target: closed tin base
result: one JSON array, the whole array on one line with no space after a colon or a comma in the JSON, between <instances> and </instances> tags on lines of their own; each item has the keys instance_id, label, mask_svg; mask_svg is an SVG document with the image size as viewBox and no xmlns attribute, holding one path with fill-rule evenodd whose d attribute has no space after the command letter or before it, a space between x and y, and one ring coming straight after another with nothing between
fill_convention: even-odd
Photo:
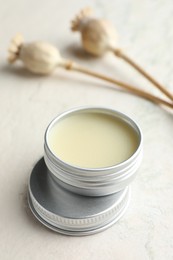
<instances>
[{"instance_id":1,"label":"closed tin base","mask_svg":"<svg viewBox=\"0 0 173 260\"><path fill-rule=\"evenodd\" d=\"M104 230L113 224L124 214L129 202L129 188L127 188L111 195L99 197L91 197L79 195L71 192L58 185L58 183L53 180L50 173L45 164L44 159L41 159L34 168L31 174L29 185L28 201L32 212L41 223L53 230L66 235L79 236L93 234Z\"/></svg>"}]
</instances>

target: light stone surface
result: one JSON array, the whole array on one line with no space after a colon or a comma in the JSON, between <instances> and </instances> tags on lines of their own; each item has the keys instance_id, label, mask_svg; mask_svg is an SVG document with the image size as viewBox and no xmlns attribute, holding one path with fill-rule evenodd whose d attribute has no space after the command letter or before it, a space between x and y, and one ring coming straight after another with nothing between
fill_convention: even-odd
<instances>
[{"instance_id":1,"label":"light stone surface","mask_svg":"<svg viewBox=\"0 0 173 260\"><path fill-rule=\"evenodd\" d=\"M0 150L0 195L0 259L7 260L12 259L23 260L53 259L98 260L173 260L173 113L163 109L149 102L110 87L110 85L77 73L58 70L52 75L48 77L34 76L23 69L20 63L13 66L8 65L6 61L7 50L11 37L17 32L21 32L27 41L38 40L44 40L49 41L58 46L64 56L69 57L92 69L137 85L156 94L161 95L157 90L127 65L112 56L108 55L101 59L93 58L81 52L78 33L72 34L69 29L69 22L77 11L87 5L93 6L98 16L106 17L116 26L121 44L129 55L133 57L173 92L173 0L124 0L108 1L104 0L86 1L68 1L22 0L7 1L0 0L0 117L0 131L1 135ZM49 122L59 113L70 108L82 105L107 106L123 112L135 119L141 127L144 137L144 157L142 165L132 186L132 193L131 204L125 215L119 222L109 229L96 235L85 237L68 237L51 232L36 221L29 211L26 200L27 184L31 170L36 162L43 154L43 138L45 129Z\"/></svg>"}]
</instances>

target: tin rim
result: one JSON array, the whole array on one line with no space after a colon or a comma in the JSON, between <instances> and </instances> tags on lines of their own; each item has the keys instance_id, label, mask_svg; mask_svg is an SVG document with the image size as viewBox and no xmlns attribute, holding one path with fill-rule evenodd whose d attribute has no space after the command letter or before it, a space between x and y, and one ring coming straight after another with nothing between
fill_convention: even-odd
<instances>
[{"instance_id":1,"label":"tin rim","mask_svg":"<svg viewBox=\"0 0 173 260\"><path fill-rule=\"evenodd\" d=\"M128 198L126 204L122 210L119 214L119 215L114 218L111 222L107 223L107 225L94 229L87 231L71 231L62 229L54 226L48 222L43 219L37 212L34 207L31 199L30 196L29 191L28 193L28 197L27 195L29 207L31 211L38 221L42 224L47 228L55 232L59 233L63 235L72 236L84 236L93 235L103 231L114 225L119 219L123 217L129 205L131 194L130 190L129 189Z\"/></svg>"},{"instance_id":2,"label":"tin rim","mask_svg":"<svg viewBox=\"0 0 173 260\"><path fill-rule=\"evenodd\" d=\"M113 171L118 168L122 167L126 164L130 163L136 156L139 152L141 148L143 142L143 138L141 130L137 123L129 117L123 113L113 109L104 107L97 107L91 106L93 107L87 106L83 106L78 108L74 108L60 114L53 119L48 126L45 132L44 138L45 148L51 155L54 161L55 161L60 165L70 169L73 172L84 172L91 172L89 171L96 172ZM139 139L139 143L137 148L135 152L126 160L114 165L106 167L97 168L81 167L70 164L61 159L53 153L48 144L48 137L50 130L57 122L63 118L64 118L71 114L85 112L83 111L100 112L106 114L111 115L120 119L124 121L128 124L135 130L138 135Z\"/></svg>"}]
</instances>

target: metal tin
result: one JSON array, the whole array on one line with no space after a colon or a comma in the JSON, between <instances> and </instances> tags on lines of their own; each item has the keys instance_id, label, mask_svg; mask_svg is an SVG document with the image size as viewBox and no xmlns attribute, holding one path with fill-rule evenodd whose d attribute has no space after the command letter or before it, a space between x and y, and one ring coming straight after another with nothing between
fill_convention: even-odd
<instances>
[{"instance_id":1,"label":"metal tin","mask_svg":"<svg viewBox=\"0 0 173 260\"><path fill-rule=\"evenodd\" d=\"M44 157L45 162L53 177L55 181L56 181L65 188L73 192L84 195L89 196L102 196L112 194L119 191L123 189L130 184L135 177L138 168L139 168L142 158L142 135L140 129L136 123L130 118L124 114L114 110L100 107L82 107L84 108L73 109L62 114L56 117L50 124L47 129L45 134ZM137 148L133 155L127 160L113 166L109 167L95 169L89 168L84 168L76 167L65 162L61 160L56 156L53 153L49 147L48 142L48 137L50 129L62 119L69 116L73 113L84 113L88 111L102 113L106 115L110 115L114 117L122 120L126 122L135 132L137 134L139 143Z\"/></svg>"},{"instance_id":2,"label":"metal tin","mask_svg":"<svg viewBox=\"0 0 173 260\"><path fill-rule=\"evenodd\" d=\"M32 171L29 183L29 194L28 199L30 207L33 213L42 224L53 230L63 234L76 236L89 235L102 231L113 224L124 214L129 202L129 188L127 187L123 190L112 195L101 197L88 197L79 195L71 192L63 188L55 182L46 166L43 157L36 165Z\"/></svg>"}]
</instances>

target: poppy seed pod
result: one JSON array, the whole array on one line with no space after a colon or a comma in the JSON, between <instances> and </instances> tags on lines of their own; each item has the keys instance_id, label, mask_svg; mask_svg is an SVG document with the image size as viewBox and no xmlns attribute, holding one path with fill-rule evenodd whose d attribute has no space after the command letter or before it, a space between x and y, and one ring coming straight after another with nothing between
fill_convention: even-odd
<instances>
[{"instance_id":1,"label":"poppy seed pod","mask_svg":"<svg viewBox=\"0 0 173 260\"><path fill-rule=\"evenodd\" d=\"M115 48L117 44L117 35L115 30L111 24L107 21L103 19L97 19L92 17L92 13L91 9L87 8L81 11L72 22L72 26L71 27L72 31L80 31L81 33L82 44L85 51L97 56L102 56L106 52Z\"/></svg>"},{"instance_id":2,"label":"poppy seed pod","mask_svg":"<svg viewBox=\"0 0 173 260\"><path fill-rule=\"evenodd\" d=\"M9 62L12 63L16 61L18 59L22 61L26 68L30 71L34 73L43 74L47 74L52 73L56 66L57 66L61 64L62 63L62 59L59 52L57 48L50 44L45 42L40 41L31 43L24 44L22 36L17 35L12 41L9 50Z\"/></svg>"}]
</instances>

